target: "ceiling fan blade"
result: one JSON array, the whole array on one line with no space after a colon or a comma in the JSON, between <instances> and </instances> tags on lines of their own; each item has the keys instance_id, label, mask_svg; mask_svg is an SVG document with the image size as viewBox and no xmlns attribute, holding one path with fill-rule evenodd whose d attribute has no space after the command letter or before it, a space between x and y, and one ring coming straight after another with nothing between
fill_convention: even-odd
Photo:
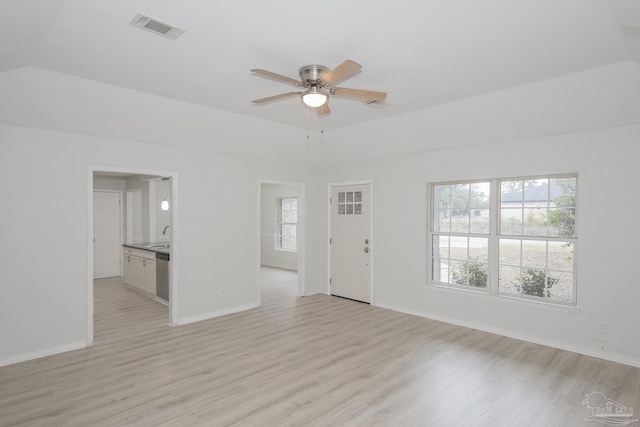
<instances>
[{"instance_id":1,"label":"ceiling fan blade","mask_svg":"<svg viewBox=\"0 0 640 427\"><path fill-rule=\"evenodd\" d=\"M251 72L267 78L295 86L302 86L301 81L262 69L252 69Z\"/></svg>"},{"instance_id":2,"label":"ceiling fan blade","mask_svg":"<svg viewBox=\"0 0 640 427\"><path fill-rule=\"evenodd\" d=\"M252 103L257 104L262 104L271 102L291 97L296 96L301 94L301 92L288 92L290 93L285 93L268 97L255 100L252 101Z\"/></svg>"},{"instance_id":3,"label":"ceiling fan blade","mask_svg":"<svg viewBox=\"0 0 640 427\"><path fill-rule=\"evenodd\" d=\"M336 67L330 71L324 80L330 86L343 81L351 77L361 71L362 67L361 65L355 62L350 60L346 60L341 64Z\"/></svg>"},{"instance_id":4,"label":"ceiling fan blade","mask_svg":"<svg viewBox=\"0 0 640 427\"><path fill-rule=\"evenodd\" d=\"M374 101L381 102L386 99L387 93L385 92L381 92L365 90L345 88L331 88L331 94L333 95L359 99L365 101Z\"/></svg>"},{"instance_id":5,"label":"ceiling fan blade","mask_svg":"<svg viewBox=\"0 0 640 427\"><path fill-rule=\"evenodd\" d=\"M324 104L319 107L316 108L316 111L318 116L322 116L326 115L330 113L330 110L328 102L325 102Z\"/></svg>"}]
</instances>

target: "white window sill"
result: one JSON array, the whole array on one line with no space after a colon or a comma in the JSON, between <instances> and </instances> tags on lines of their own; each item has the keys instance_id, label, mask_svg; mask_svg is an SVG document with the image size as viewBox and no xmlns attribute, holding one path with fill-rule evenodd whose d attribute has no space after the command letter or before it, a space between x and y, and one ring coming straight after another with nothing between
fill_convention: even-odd
<instances>
[{"instance_id":1,"label":"white window sill","mask_svg":"<svg viewBox=\"0 0 640 427\"><path fill-rule=\"evenodd\" d=\"M490 301L498 301L502 303L518 305L574 314L578 314L582 311L580 307L558 303L542 301L531 300L503 294L491 294L485 291L463 288L458 288L437 283L428 283L424 285L424 290L451 293L459 295L463 295Z\"/></svg>"},{"instance_id":2,"label":"white window sill","mask_svg":"<svg viewBox=\"0 0 640 427\"><path fill-rule=\"evenodd\" d=\"M298 252L297 249L289 249L277 248L273 248L277 251L287 252L292 253L296 253Z\"/></svg>"}]
</instances>

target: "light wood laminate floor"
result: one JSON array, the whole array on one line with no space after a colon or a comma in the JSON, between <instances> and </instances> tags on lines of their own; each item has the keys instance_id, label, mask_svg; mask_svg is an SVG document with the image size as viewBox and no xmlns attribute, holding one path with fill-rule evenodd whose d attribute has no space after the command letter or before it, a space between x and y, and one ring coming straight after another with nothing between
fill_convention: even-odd
<instances>
[{"instance_id":1,"label":"light wood laminate floor","mask_svg":"<svg viewBox=\"0 0 640 427\"><path fill-rule=\"evenodd\" d=\"M295 273L264 267L262 307L177 328L167 328L168 308L128 289L118 280L98 280L95 285L95 346L89 348L0 368L0 425L5 426L377 426L567 426L603 425L585 421L591 412L581 403L586 393L599 392L624 405L640 409L640 369L619 364L324 295L295 298Z\"/></svg>"}]
</instances>

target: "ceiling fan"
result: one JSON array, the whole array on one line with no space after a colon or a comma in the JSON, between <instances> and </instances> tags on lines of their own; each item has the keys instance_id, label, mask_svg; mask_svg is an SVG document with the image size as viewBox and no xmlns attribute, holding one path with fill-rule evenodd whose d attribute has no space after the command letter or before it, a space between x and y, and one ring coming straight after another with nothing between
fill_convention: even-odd
<instances>
[{"instance_id":1,"label":"ceiling fan","mask_svg":"<svg viewBox=\"0 0 640 427\"><path fill-rule=\"evenodd\" d=\"M388 95L384 92L335 87L335 85L353 76L361 71L362 66L351 60L346 60L332 70L322 65L307 65L299 69L300 80L291 78L262 69L252 69L251 71L260 76L268 78L294 86L299 87L301 90L272 96L251 101L259 105L300 95L304 104L316 110L319 117L330 113L328 102L330 95L360 100L367 103L382 103Z\"/></svg>"}]
</instances>

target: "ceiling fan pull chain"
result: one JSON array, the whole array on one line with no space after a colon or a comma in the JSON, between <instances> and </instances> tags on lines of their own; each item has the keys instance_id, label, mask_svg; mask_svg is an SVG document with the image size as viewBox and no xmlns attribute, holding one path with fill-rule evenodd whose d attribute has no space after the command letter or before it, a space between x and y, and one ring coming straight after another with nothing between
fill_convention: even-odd
<instances>
[{"instance_id":1,"label":"ceiling fan pull chain","mask_svg":"<svg viewBox=\"0 0 640 427\"><path fill-rule=\"evenodd\" d=\"M306 109L307 121L307 133L306 137L308 145L309 147L310 143L310 112L309 108Z\"/></svg>"}]
</instances>

